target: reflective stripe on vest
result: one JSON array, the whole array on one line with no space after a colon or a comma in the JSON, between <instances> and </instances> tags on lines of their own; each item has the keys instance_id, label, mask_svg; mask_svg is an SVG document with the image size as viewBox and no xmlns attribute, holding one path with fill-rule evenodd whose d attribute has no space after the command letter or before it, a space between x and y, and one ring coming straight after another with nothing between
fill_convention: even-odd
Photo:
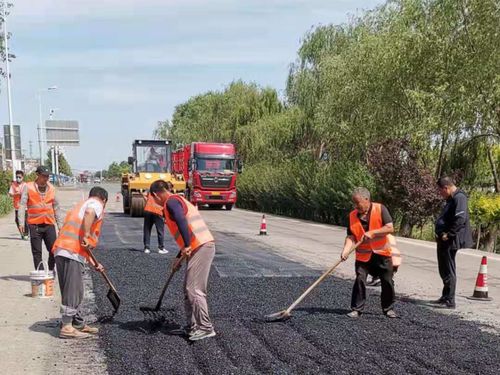
<instances>
[{"instance_id":1,"label":"reflective stripe on vest","mask_svg":"<svg viewBox=\"0 0 500 375\"><path fill-rule=\"evenodd\" d=\"M199 213L197 208L181 196L176 195L172 195L167 199L176 199L180 201L184 209L191 239L190 247L195 251L204 244L212 241L213 243L214 239L200 214ZM165 222L173 238L174 238L180 249L185 248L184 241L176 223L173 219L171 219L166 208L166 202L165 204Z\"/></svg>"},{"instance_id":2,"label":"reflective stripe on vest","mask_svg":"<svg viewBox=\"0 0 500 375\"><path fill-rule=\"evenodd\" d=\"M47 184L46 192L42 195L37 189L34 182L28 182L27 187L28 198L27 205L27 220L28 224L46 224L55 225L56 223L53 205L55 198L55 189L51 184Z\"/></svg>"},{"instance_id":3,"label":"reflective stripe on vest","mask_svg":"<svg viewBox=\"0 0 500 375\"><path fill-rule=\"evenodd\" d=\"M150 194L149 193L146 202L146 204L144 208L145 211L161 216L163 216L163 210L161 206L156 203L152 195Z\"/></svg>"},{"instance_id":4,"label":"reflective stripe on vest","mask_svg":"<svg viewBox=\"0 0 500 375\"><path fill-rule=\"evenodd\" d=\"M88 254L84 247L81 244L84 234L82 226L84 220L79 218L79 213L88 200L97 200L94 198L90 198L86 201L83 201L78 204L71 210L67 213L65 220L58 237L53 246L52 251L53 252L57 249L63 249L81 256L88 260ZM97 246L102 224L102 220L103 214L101 218L94 221L90 229L91 236L89 240L91 248ZM103 204L99 201L100 204Z\"/></svg>"},{"instance_id":5,"label":"reflective stripe on vest","mask_svg":"<svg viewBox=\"0 0 500 375\"><path fill-rule=\"evenodd\" d=\"M367 262L371 259L372 252L384 256L391 256L391 247L386 235L382 237L376 237L372 239L364 241L356 250L356 261ZM381 204L376 203L372 203L369 222L369 230L374 230L383 228ZM350 229L355 238L356 242L360 241L365 233L365 231L358 217L358 210L353 210L350 214Z\"/></svg>"}]
</instances>

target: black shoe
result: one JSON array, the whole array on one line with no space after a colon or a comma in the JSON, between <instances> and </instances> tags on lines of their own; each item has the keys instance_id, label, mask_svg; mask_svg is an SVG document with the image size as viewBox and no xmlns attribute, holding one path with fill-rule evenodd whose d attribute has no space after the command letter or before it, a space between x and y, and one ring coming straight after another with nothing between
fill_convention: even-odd
<instances>
[{"instance_id":1,"label":"black shoe","mask_svg":"<svg viewBox=\"0 0 500 375\"><path fill-rule=\"evenodd\" d=\"M455 303L450 301L446 301L443 307L447 309L454 309L456 308L456 304Z\"/></svg>"},{"instance_id":2,"label":"black shoe","mask_svg":"<svg viewBox=\"0 0 500 375\"><path fill-rule=\"evenodd\" d=\"M445 305L447 302L447 300L442 297L437 300L430 301L431 304L441 305Z\"/></svg>"}]
</instances>

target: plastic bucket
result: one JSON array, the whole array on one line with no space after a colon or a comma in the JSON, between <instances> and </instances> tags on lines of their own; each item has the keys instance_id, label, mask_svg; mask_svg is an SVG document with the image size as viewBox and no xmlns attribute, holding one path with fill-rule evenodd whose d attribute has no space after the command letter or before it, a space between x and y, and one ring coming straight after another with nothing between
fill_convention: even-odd
<instances>
[{"instance_id":1,"label":"plastic bucket","mask_svg":"<svg viewBox=\"0 0 500 375\"><path fill-rule=\"evenodd\" d=\"M36 270L30 272L30 276L32 291L32 297L37 298L43 298L52 297L54 292L54 272L48 270L48 265L44 262L40 262ZM44 267L44 270L39 270L41 263Z\"/></svg>"}]
</instances>

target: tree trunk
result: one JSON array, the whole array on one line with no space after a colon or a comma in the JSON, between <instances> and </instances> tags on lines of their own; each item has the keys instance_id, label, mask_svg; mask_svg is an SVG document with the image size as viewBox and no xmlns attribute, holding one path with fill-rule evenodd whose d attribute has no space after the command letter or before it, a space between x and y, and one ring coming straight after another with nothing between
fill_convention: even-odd
<instances>
[{"instance_id":1,"label":"tree trunk","mask_svg":"<svg viewBox=\"0 0 500 375\"><path fill-rule=\"evenodd\" d=\"M492 226L492 228L485 233L484 250L490 253L494 253L495 251L495 247L496 241L498 234L498 226Z\"/></svg>"},{"instance_id":2,"label":"tree trunk","mask_svg":"<svg viewBox=\"0 0 500 375\"><path fill-rule=\"evenodd\" d=\"M496 193L500 193L500 182L498 177L498 173L496 167L496 165L493 159L491 152L491 148L489 146L487 150L488 159L490 164L491 170L493 176L495 189Z\"/></svg>"},{"instance_id":3,"label":"tree trunk","mask_svg":"<svg viewBox=\"0 0 500 375\"><path fill-rule=\"evenodd\" d=\"M399 234L404 237L411 237L413 228L413 226L409 221L406 215L404 215L401 221Z\"/></svg>"},{"instance_id":4,"label":"tree trunk","mask_svg":"<svg viewBox=\"0 0 500 375\"><path fill-rule=\"evenodd\" d=\"M441 175L442 168L444 155L444 150L447 140L448 135L445 133L442 138L439 155L437 168L436 169L436 179L440 179L439 178Z\"/></svg>"}]
</instances>

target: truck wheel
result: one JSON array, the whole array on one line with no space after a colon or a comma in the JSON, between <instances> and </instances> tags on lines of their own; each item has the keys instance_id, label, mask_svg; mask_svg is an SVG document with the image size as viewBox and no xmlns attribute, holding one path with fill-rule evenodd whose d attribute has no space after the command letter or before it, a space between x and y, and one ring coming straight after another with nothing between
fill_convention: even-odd
<instances>
[{"instance_id":1,"label":"truck wheel","mask_svg":"<svg viewBox=\"0 0 500 375\"><path fill-rule=\"evenodd\" d=\"M227 211L228 211L232 210L233 206L233 204L226 204L225 206Z\"/></svg>"},{"instance_id":2,"label":"truck wheel","mask_svg":"<svg viewBox=\"0 0 500 375\"><path fill-rule=\"evenodd\" d=\"M130 208L130 216L134 217L138 217L143 216L144 209L145 203L144 198L141 196L132 196Z\"/></svg>"}]
</instances>

